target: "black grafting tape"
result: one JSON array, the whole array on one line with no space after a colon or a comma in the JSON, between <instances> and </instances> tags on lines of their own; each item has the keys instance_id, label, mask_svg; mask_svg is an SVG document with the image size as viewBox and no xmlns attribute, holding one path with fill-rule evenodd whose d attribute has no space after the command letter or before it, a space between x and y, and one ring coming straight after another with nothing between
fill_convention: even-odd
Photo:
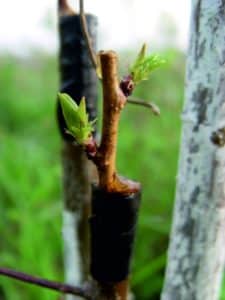
<instances>
[{"instance_id":1,"label":"black grafting tape","mask_svg":"<svg viewBox=\"0 0 225 300\"><path fill-rule=\"evenodd\" d=\"M94 279L98 281L110 283L119 282L127 278L129 274L130 264L134 242L140 199L140 192L129 196L125 196L117 193L108 193L93 185L92 196L92 215L90 219L91 235L91 273Z\"/></svg>"},{"instance_id":2,"label":"black grafting tape","mask_svg":"<svg viewBox=\"0 0 225 300\"><path fill-rule=\"evenodd\" d=\"M60 91L69 94L78 104L84 95L86 98L87 109L90 120L94 120L97 115L97 78L96 73L92 65L90 57L83 34L79 15L72 16L62 16L59 21L60 43L60 72L61 76L60 80L61 84ZM95 16L87 14L86 17L89 34L93 45L93 49L96 49L97 31L97 19ZM71 141L72 137L65 132L66 125L59 102L57 105L57 113L59 128L62 135L65 140Z\"/></svg>"}]
</instances>

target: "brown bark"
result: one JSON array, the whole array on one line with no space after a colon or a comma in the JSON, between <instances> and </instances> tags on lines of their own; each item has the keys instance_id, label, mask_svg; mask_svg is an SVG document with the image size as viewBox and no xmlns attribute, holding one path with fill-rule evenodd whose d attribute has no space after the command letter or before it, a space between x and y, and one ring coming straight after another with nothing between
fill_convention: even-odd
<instances>
[{"instance_id":1,"label":"brown bark","mask_svg":"<svg viewBox=\"0 0 225 300\"><path fill-rule=\"evenodd\" d=\"M100 173L100 183L101 187L107 189L108 187L113 185L113 181L115 177L116 171L116 155L117 141L118 127L120 115L120 112L126 102L126 99L119 88L117 76L117 55L112 51L108 52L101 52L100 56L101 60L103 76L103 96L104 100L103 105L103 118L102 135L102 139L101 144L99 150L99 154L101 158L99 171Z\"/></svg>"},{"instance_id":2,"label":"brown bark","mask_svg":"<svg viewBox=\"0 0 225 300\"><path fill-rule=\"evenodd\" d=\"M99 296L96 298L99 300L128 300L129 292L129 284L128 279L127 279L120 282L113 284L100 283L98 284L99 292Z\"/></svg>"},{"instance_id":3,"label":"brown bark","mask_svg":"<svg viewBox=\"0 0 225 300\"><path fill-rule=\"evenodd\" d=\"M118 176L116 170L116 155L118 131L119 120L121 111L126 103L127 99L121 90L119 86L117 66L118 62L117 54L113 51L102 51L100 54L100 58L102 70L103 98L103 113L102 136L101 143L94 161L97 166L99 174L99 184L101 188L109 192L116 192L124 194L130 194L136 192L140 189L139 183L124 179Z\"/></svg>"},{"instance_id":4,"label":"brown bark","mask_svg":"<svg viewBox=\"0 0 225 300\"><path fill-rule=\"evenodd\" d=\"M58 3L58 7L59 15L62 16L67 15L65 16L74 15L76 14L74 10L72 10L74 9L70 7L67 1L68 0L59 0Z\"/></svg>"},{"instance_id":5,"label":"brown bark","mask_svg":"<svg viewBox=\"0 0 225 300\"><path fill-rule=\"evenodd\" d=\"M127 278L126 280L124 280L116 284L115 287L116 292L118 300L128 300L129 292L129 283Z\"/></svg>"}]
</instances>

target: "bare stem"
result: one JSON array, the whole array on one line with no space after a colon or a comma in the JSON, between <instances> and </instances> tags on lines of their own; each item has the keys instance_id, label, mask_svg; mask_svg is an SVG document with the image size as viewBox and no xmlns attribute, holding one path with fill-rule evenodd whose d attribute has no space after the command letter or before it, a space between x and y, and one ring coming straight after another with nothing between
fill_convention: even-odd
<instances>
[{"instance_id":1,"label":"bare stem","mask_svg":"<svg viewBox=\"0 0 225 300\"><path fill-rule=\"evenodd\" d=\"M74 15L76 14L74 10L72 9L74 8L71 8L67 1L68 0L58 0L58 12L60 16L65 16Z\"/></svg>"},{"instance_id":2,"label":"bare stem","mask_svg":"<svg viewBox=\"0 0 225 300\"><path fill-rule=\"evenodd\" d=\"M100 57L102 66L103 78L103 96L104 100L103 105L103 118L102 135L102 139L99 151L101 155L102 160L102 164L104 176L100 176L100 184L105 188L111 185L112 181L115 176L116 170L116 151L117 143L118 127L120 112L124 105L126 101L126 99L120 91L118 84L117 71L117 57L116 52L110 51L108 52L101 52Z\"/></svg>"},{"instance_id":3,"label":"bare stem","mask_svg":"<svg viewBox=\"0 0 225 300\"><path fill-rule=\"evenodd\" d=\"M0 268L0 275L1 275L18 280L23 282L32 284L38 286L57 291L61 293L68 294L70 294L78 296L85 298L83 299L91 300L92 298L89 294L85 289L86 288L72 286L70 285L64 284L57 282L51 281L41 278L33 276L23 273L12 270L5 268Z\"/></svg>"},{"instance_id":4,"label":"bare stem","mask_svg":"<svg viewBox=\"0 0 225 300\"><path fill-rule=\"evenodd\" d=\"M81 24L83 32L88 49L90 57L93 66L97 71L98 66L97 61L96 54L92 46L92 44L91 39L89 35L88 30L86 19L84 11L84 1L82 0L79 1L80 7L80 14Z\"/></svg>"},{"instance_id":5,"label":"bare stem","mask_svg":"<svg viewBox=\"0 0 225 300\"><path fill-rule=\"evenodd\" d=\"M152 111L154 115L159 116L160 114L160 110L158 106L152 102L147 102L144 100L135 98L131 97L133 98L128 98L127 102L131 104L133 104L143 106L148 108Z\"/></svg>"},{"instance_id":6,"label":"bare stem","mask_svg":"<svg viewBox=\"0 0 225 300\"><path fill-rule=\"evenodd\" d=\"M102 136L101 144L94 159L98 169L99 175L99 183L100 187L109 192L115 192L129 194L138 191L140 187L138 183L122 179L117 175L116 168L116 154L117 144L118 128L120 116L120 113L126 103L127 99L119 87L117 68L118 59L116 53L112 51L102 51L100 54L100 58L102 69L103 99L103 113Z\"/></svg>"}]
</instances>

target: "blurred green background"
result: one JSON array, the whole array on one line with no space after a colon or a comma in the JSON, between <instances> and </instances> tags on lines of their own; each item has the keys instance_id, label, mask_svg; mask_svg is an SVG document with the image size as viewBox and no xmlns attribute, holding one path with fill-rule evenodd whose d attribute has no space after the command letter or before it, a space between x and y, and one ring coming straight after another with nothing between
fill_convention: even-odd
<instances>
[{"instance_id":1,"label":"blurred green background","mask_svg":"<svg viewBox=\"0 0 225 300\"><path fill-rule=\"evenodd\" d=\"M0 56L0 78L1 94L0 101L1 105L0 114L0 217L0 230L1 234L0 247L0 265L12 268L51 279L63 280L61 225L62 200L61 193L61 176L60 153L61 143L56 124L55 115L55 100L58 89L58 71L57 58L35 51L29 58L21 59L6 55ZM166 66L153 73L149 81L142 83L136 90L135 95L141 98L155 101L161 110L161 117L155 117L147 110L141 107L129 106L123 111L119 138L118 163L120 173L131 178L139 180L143 186L143 197L131 281L138 300L151 299L159 299L159 293L162 286L173 203L174 198L180 129L181 125L180 118L183 97L184 77L184 54L176 49L166 49L160 54L169 61ZM0 300L25 300L32 299L53 300L59 297L56 293L39 288L20 283L1 277L0 284ZM122 69L126 68L128 53L120 53ZM132 57L133 53L129 51L129 56Z\"/></svg>"}]
</instances>

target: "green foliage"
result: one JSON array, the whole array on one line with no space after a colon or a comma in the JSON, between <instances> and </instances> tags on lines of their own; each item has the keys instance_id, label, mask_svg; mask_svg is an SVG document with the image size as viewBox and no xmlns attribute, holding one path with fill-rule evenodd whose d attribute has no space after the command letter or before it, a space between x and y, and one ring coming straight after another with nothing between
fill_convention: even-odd
<instances>
[{"instance_id":1,"label":"green foliage","mask_svg":"<svg viewBox=\"0 0 225 300\"><path fill-rule=\"evenodd\" d=\"M62 210L62 204L60 200L60 172L59 139L57 127L54 121L55 105L55 93L57 85L56 60L40 54L25 62L10 56L0 57L0 82L3 87L0 96L1 109L0 114L0 195L0 233L1 237L0 248L0 265L47 278L63 281L62 264L61 218ZM58 300L58 294L47 290L17 282L0 276L0 300L40 300Z\"/></svg>"},{"instance_id":2,"label":"green foliage","mask_svg":"<svg viewBox=\"0 0 225 300\"><path fill-rule=\"evenodd\" d=\"M147 48L146 44L144 44L141 49L136 59L133 64L130 68L130 72L132 76L134 83L137 84L144 80L148 80L150 73L164 64L165 64L165 60L161 58L158 54L153 54L146 56L146 52Z\"/></svg>"},{"instance_id":3,"label":"green foliage","mask_svg":"<svg viewBox=\"0 0 225 300\"><path fill-rule=\"evenodd\" d=\"M83 97L80 102L79 107L76 103L68 94L63 93L59 93L58 96L62 109L65 120L68 128L68 132L73 136L80 145L84 145L87 142L91 135L94 129L93 127L94 121L89 122L88 119L88 115L86 111L86 107L85 98Z\"/></svg>"}]
</instances>

